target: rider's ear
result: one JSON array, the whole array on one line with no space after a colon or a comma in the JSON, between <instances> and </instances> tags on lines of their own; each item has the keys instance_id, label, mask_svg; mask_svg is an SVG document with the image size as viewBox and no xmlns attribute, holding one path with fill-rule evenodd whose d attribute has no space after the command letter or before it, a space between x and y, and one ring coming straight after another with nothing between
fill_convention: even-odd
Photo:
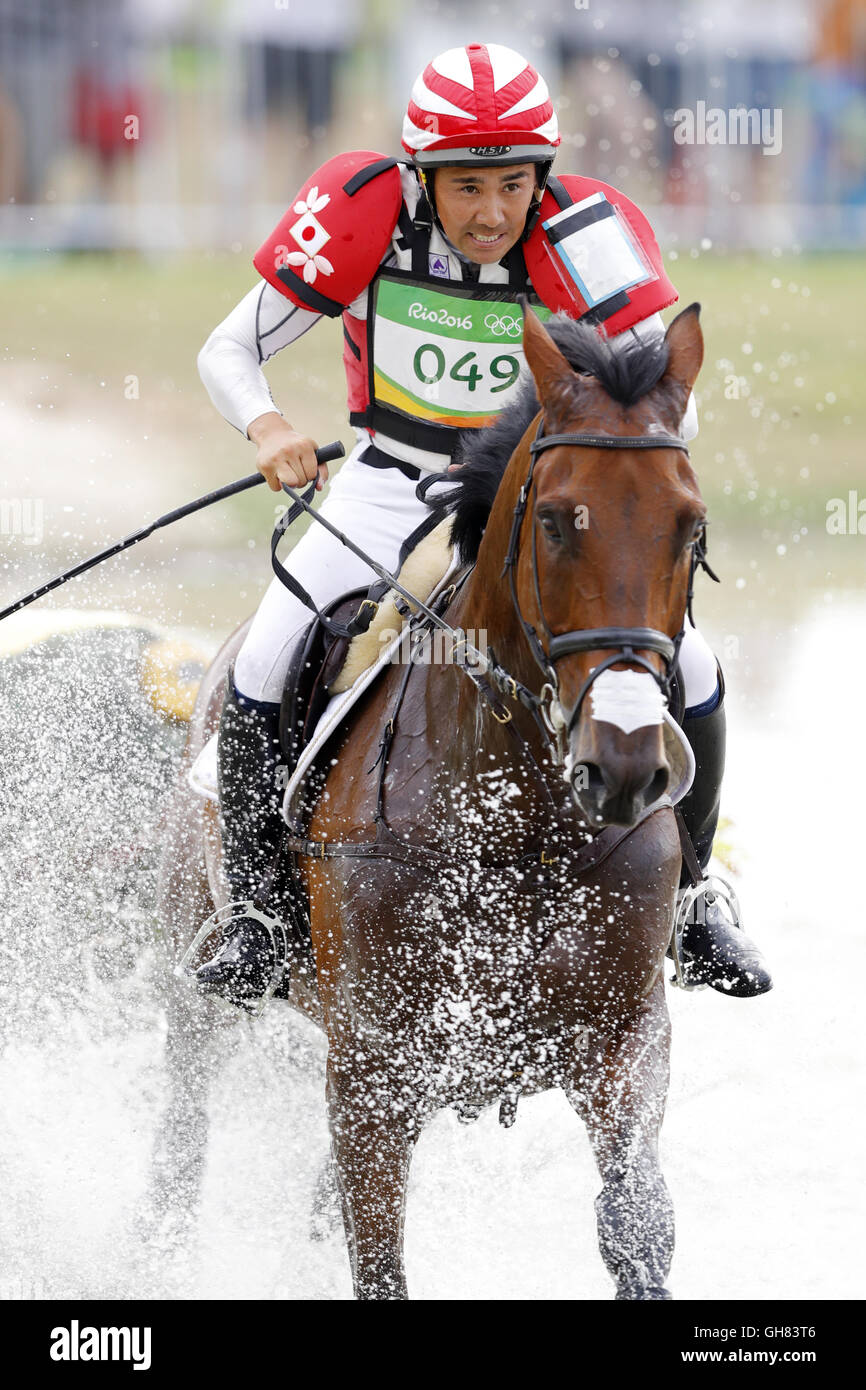
<instances>
[{"instance_id":1,"label":"rider's ear","mask_svg":"<svg viewBox=\"0 0 866 1390\"><path fill-rule=\"evenodd\" d=\"M539 400L551 421L563 410L574 412L574 400L579 381L579 377L553 341L530 306L527 298L522 295L521 300L524 312L523 346L526 360L534 379Z\"/></svg>"},{"instance_id":2,"label":"rider's ear","mask_svg":"<svg viewBox=\"0 0 866 1390\"><path fill-rule=\"evenodd\" d=\"M668 364L661 384L669 388L680 417L684 414L689 397L702 365L704 350L704 342L699 320L701 304L693 303L680 313L669 325L665 337L669 353Z\"/></svg>"}]
</instances>

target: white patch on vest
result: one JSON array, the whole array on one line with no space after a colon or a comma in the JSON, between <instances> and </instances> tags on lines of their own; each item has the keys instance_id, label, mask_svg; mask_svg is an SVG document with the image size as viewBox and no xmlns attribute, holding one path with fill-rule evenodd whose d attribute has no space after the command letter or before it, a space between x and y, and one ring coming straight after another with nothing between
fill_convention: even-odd
<instances>
[{"instance_id":1,"label":"white patch on vest","mask_svg":"<svg viewBox=\"0 0 866 1390\"><path fill-rule=\"evenodd\" d=\"M430 252L428 255L428 268L430 274L442 278L450 278L450 269L449 258L445 255Z\"/></svg>"},{"instance_id":2,"label":"white patch on vest","mask_svg":"<svg viewBox=\"0 0 866 1390\"><path fill-rule=\"evenodd\" d=\"M627 734L637 729L662 724L665 706L661 690L651 674L628 671L615 671L608 669L601 674L591 687L592 711L594 719L614 724Z\"/></svg>"},{"instance_id":3,"label":"white patch on vest","mask_svg":"<svg viewBox=\"0 0 866 1390\"><path fill-rule=\"evenodd\" d=\"M585 302L592 306L617 293L647 281L653 274L644 263L640 250L624 220L615 210L613 214L581 227L553 245L553 249L567 273L576 283ZM603 193L598 192L560 211L543 223L545 231L577 219L577 214L592 206L609 203Z\"/></svg>"}]
</instances>

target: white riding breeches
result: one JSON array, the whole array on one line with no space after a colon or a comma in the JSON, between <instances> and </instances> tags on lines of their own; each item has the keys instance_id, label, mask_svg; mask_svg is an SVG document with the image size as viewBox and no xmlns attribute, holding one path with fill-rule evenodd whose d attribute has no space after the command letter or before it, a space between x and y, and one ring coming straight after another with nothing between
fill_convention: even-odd
<instances>
[{"instance_id":1,"label":"white riding breeches","mask_svg":"<svg viewBox=\"0 0 866 1390\"><path fill-rule=\"evenodd\" d=\"M430 514L430 507L415 496L416 483L397 468L380 469L360 462L359 457L369 446L369 439L359 442L327 486L327 493L318 510L321 515L392 574L396 571L402 542ZM313 612L275 577L264 595L235 664L234 682L239 693L259 702L280 703L287 669L298 634L312 621ZM319 608L348 591L374 582L377 576L370 567L314 520L289 554L284 567L303 585Z\"/></svg>"},{"instance_id":2,"label":"white riding breeches","mask_svg":"<svg viewBox=\"0 0 866 1390\"><path fill-rule=\"evenodd\" d=\"M369 445L366 438L358 443L328 486L327 494L318 512L392 574L396 571L402 542L429 514L429 507L415 496L416 483L397 468L378 468L362 463L359 457ZM256 702L280 703L290 658L300 632L311 623L312 612L275 577L263 597L235 663L234 678L237 692ZM345 592L375 582L375 572L314 520L290 553L284 565L303 586L320 608ZM687 619L684 639L679 653L687 707L692 708L710 699L717 687L716 659L704 638ZM432 487L429 495L433 498L439 489Z\"/></svg>"}]
</instances>

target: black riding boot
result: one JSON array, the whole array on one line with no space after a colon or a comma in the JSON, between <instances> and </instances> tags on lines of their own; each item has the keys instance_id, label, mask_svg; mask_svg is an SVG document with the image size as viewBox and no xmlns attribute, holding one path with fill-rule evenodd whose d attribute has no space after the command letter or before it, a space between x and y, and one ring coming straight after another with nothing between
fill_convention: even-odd
<instances>
[{"instance_id":1,"label":"black riding boot","mask_svg":"<svg viewBox=\"0 0 866 1390\"><path fill-rule=\"evenodd\" d=\"M238 697L230 671L220 720L218 740L218 778L224 866L233 901L252 899L277 848L282 827L277 779L280 755L278 706L257 706ZM231 923L222 946L214 958L194 973L201 991L220 995L242 1008L261 998L270 982L275 965L274 947L268 929L252 916L240 916Z\"/></svg>"},{"instance_id":2,"label":"black riding boot","mask_svg":"<svg viewBox=\"0 0 866 1390\"><path fill-rule=\"evenodd\" d=\"M772 980L760 951L740 927L735 897L722 880L713 879L693 904L684 927L681 945L684 983L689 986L707 984L722 993L742 997L761 994L772 988ZM705 712L696 711L683 719L682 727L694 753L696 765L695 783L679 807L704 874L709 862L719 816L720 797L725 761L726 725L724 706L724 679L719 668L719 696L716 705ZM680 890L687 890L692 880L684 863Z\"/></svg>"}]
</instances>

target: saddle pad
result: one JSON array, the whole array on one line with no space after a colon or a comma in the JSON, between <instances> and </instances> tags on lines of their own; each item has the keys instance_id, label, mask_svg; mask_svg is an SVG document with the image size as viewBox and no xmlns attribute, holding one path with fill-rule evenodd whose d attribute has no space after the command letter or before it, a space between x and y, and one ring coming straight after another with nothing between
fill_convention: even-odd
<instances>
[{"instance_id":1,"label":"saddle pad","mask_svg":"<svg viewBox=\"0 0 866 1390\"><path fill-rule=\"evenodd\" d=\"M322 747L360 697L378 677L379 673L391 664L391 659L404 639L406 630L405 624L382 650L376 660L362 672L348 689L332 696L324 710L308 743L300 755L296 768L286 787L283 802L283 817L291 824L291 804L294 795L299 789ZM447 570L424 600L428 605L446 588L452 577L460 568L459 557L454 553Z\"/></svg>"},{"instance_id":2,"label":"saddle pad","mask_svg":"<svg viewBox=\"0 0 866 1390\"><path fill-rule=\"evenodd\" d=\"M201 749L188 772L188 784L195 792L207 799L218 800L217 767L217 746L218 736L215 732Z\"/></svg>"},{"instance_id":3,"label":"saddle pad","mask_svg":"<svg viewBox=\"0 0 866 1390\"><path fill-rule=\"evenodd\" d=\"M453 519L448 515L409 552L397 575L399 582L408 592L423 596L434 592L434 588L451 566L453 557L449 538ZM383 596L376 614L368 629L354 637L348 649L343 667L330 687L334 694L342 693L350 688L362 672L376 661L381 653L383 640L388 632L400 632L404 620L396 606L399 595L391 588Z\"/></svg>"},{"instance_id":4,"label":"saddle pad","mask_svg":"<svg viewBox=\"0 0 866 1390\"><path fill-rule=\"evenodd\" d=\"M339 723L343 707L337 703L344 695L353 697L345 702L345 709L349 708L371 681L359 684L361 676L369 674L372 681L389 660L401 640L405 620L396 607L397 591L388 590L370 627L351 641L343 667L331 687L335 694L325 708L311 740L298 764L298 770L309 765L308 753L314 756L321 742L316 736L326 717L335 715L331 729ZM441 592L458 565L447 539L452 523L449 515L410 552L399 571L398 579L409 592L418 593L426 603ZM198 754L188 774L188 783L197 794L212 800L218 800L217 771L217 733L214 733ZM398 635L383 647L383 635L390 631ZM303 644L309 634L306 628L299 633L298 642Z\"/></svg>"},{"instance_id":5,"label":"saddle pad","mask_svg":"<svg viewBox=\"0 0 866 1390\"><path fill-rule=\"evenodd\" d=\"M663 734L665 751L671 770L670 785L667 794L673 805L678 804L689 791L694 781L696 769L693 751L681 727L666 708L663 712L664 730Z\"/></svg>"}]
</instances>

